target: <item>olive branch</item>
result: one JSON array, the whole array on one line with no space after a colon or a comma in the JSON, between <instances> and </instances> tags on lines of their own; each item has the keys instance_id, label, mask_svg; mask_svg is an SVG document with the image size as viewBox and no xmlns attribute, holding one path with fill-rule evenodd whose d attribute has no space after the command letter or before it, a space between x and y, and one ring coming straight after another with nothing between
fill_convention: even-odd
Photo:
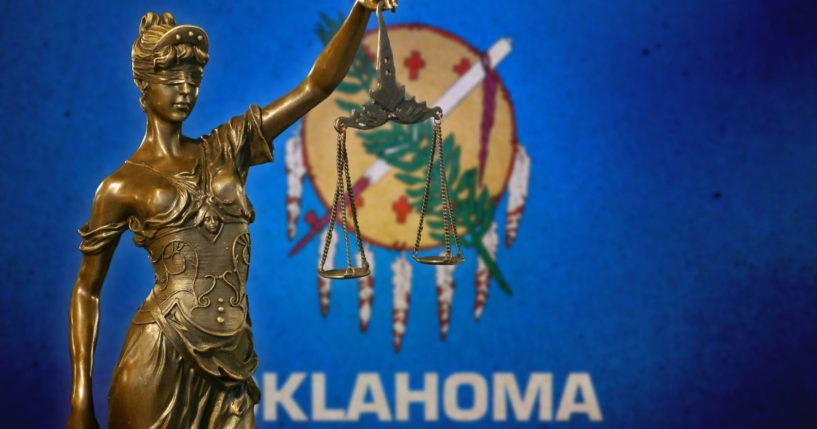
<instances>
[{"instance_id":1,"label":"olive branch","mask_svg":"<svg viewBox=\"0 0 817 429\"><path fill-rule=\"evenodd\" d=\"M502 290L509 296L512 292L499 267L482 242L483 235L489 230L494 218L495 205L486 186L478 184L476 167L461 171L461 149L452 133L443 138L443 151L446 162L445 168L449 186L449 194L456 218L456 223L469 231L460 238L463 246L475 249ZM406 185L409 203L416 212L421 212L426 179L425 174L433 132L430 122L425 121L414 125L403 125L391 122L390 127L357 134L361 137L366 152L383 160L398 171L394 177ZM336 90L343 94L355 94L368 91L375 79L375 67L370 58L359 48L347 75ZM443 241L445 232L442 214L442 200L439 159L435 159L431 169L431 180L426 219L432 240ZM323 43L327 44L344 20L342 14L336 21L322 14L316 33ZM362 106L349 100L339 99L335 102L343 111L361 110Z\"/></svg>"}]
</instances>

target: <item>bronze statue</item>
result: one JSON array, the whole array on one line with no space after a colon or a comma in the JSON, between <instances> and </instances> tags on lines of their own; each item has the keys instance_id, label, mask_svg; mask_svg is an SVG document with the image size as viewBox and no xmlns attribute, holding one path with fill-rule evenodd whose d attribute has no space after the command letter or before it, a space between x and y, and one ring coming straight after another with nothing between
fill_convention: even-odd
<instances>
[{"instance_id":1,"label":"bronze statue","mask_svg":"<svg viewBox=\"0 0 817 429\"><path fill-rule=\"evenodd\" d=\"M203 29L190 25L176 25L173 15L148 13L142 19L131 53L134 81L141 92L140 103L147 116L146 133L138 149L118 170L103 180L97 190L89 222L80 229L83 257L70 306L70 347L73 377L69 429L99 428L93 409L91 374L99 317L99 294L113 254L123 231L132 229L136 244L146 249L155 270L155 286L132 320L113 378L109 396L109 428L255 428L253 405L259 401L259 390L251 378L258 362L253 345L245 286L250 256L250 238L247 227L255 216L244 189L249 167L274 160L271 140L327 97L348 72L371 14L381 1L384 9L395 9L397 0L356 0L349 16L316 61L305 80L288 94L262 108L255 105L199 139L182 136L182 124L195 106L204 67L208 60L208 39Z\"/></svg>"}]
</instances>

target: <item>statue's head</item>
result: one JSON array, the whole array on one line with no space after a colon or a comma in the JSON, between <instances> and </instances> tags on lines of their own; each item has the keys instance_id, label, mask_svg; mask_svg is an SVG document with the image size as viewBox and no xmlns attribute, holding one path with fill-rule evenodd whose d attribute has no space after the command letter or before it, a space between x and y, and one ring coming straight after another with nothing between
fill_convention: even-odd
<instances>
[{"instance_id":1,"label":"statue's head","mask_svg":"<svg viewBox=\"0 0 817 429\"><path fill-rule=\"evenodd\" d=\"M206 33L200 28L192 25L176 25L174 16L168 12L160 15L149 11L141 20L138 37L132 47L132 66L134 81L141 93L140 103L145 113L157 115L163 119L172 122L180 122L188 117L195 105L204 68L208 60L208 41Z\"/></svg>"}]
</instances>

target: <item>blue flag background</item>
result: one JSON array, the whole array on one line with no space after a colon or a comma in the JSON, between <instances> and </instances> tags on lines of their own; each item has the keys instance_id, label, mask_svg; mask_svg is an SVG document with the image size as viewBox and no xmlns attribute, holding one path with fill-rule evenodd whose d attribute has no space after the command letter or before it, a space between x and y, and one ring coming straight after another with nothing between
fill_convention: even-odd
<instances>
[{"instance_id":1,"label":"blue flag background","mask_svg":"<svg viewBox=\"0 0 817 429\"><path fill-rule=\"evenodd\" d=\"M395 372L408 372L418 383L423 373L477 372L489 380L494 372L513 372L523 384L532 372L552 372L556 404L569 372L589 372L604 419L596 424L581 415L555 427L817 427L817 310L817 3L802 0L758 1L419 1L405 0L387 23L422 23L442 28L485 50L499 37L513 38L513 52L497 69L514 103L518 136L533 159L527 211L514 249L501 249L497 258L515 294L508 298L494 286L481 323L472 321L474 258L458 271L451 328L447 341L439 342L433 271L416 267L408 331L400 355L391 350L390 252L380 249L373 319L367 334L358 331L356 288L335 284L329 317L319 317L315 279L317 240L292 259L285 234L283 138L276 140L277 162L253 170L247 188L258 215L253 226L253 265L248 286L261 374L326 373L328 405L344 408L358 372L378 372L392 402ZM178 22L199 25L209 33L211 50L197 108L184 127L186 135L199 136L254 103L266 104L300 83L323 46L314 31L321 15L346 14L353 1L42 2L4 2L0 30L0 110L2 114L2 276L2 414L9 427L63 427L68 416L71 375L67 336L68 305L80 258L76 229L86 221L95 187L137 148L145 127L130 69L130 50L142 15L148 10L173 12ZM149 291L154 277L144 251L131 245L129 232L122 240L105 283L94 377L97 415L105 422L107 387L130 319ZM438 422L423 422L420 409L412 408L410 427L458 427L443 415ZM495 423L489 415L468 427L543 427L541 422ZM380 424L369 414L358 423L326 423L325 427L372 427ZM286 419L266 423L258 410L259 427L307 427ZM310 393L306 384L294 397L308 410ZM319 207L314 192L306 185L304 207Z\"/></svg>"}]
</instances>

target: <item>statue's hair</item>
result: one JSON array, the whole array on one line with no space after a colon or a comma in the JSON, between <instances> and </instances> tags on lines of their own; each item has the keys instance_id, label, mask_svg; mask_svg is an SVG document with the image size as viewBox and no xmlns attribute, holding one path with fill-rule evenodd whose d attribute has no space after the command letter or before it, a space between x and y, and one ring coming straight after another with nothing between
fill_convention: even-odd
<instances>
[{"instance_id":1,"label":"statue's hair","mask_svg":"<svg viewBox=\"0 0 817 429\"><path fill-rule=\"evenodd\" d=\"M154 53L157 44L164 34L177 26L175 19L171 13L167 12L161 15L149 11L142 17L139 27L139 35L132 46L132 70L135 83L142 90L145 82L150 81L153 74L161 70L172 67L183 62L191 61L203 68L207 63L209 58L207 53L199 47L186 43L175 44L167 46Z\"/></svg>"}]
</instances>

